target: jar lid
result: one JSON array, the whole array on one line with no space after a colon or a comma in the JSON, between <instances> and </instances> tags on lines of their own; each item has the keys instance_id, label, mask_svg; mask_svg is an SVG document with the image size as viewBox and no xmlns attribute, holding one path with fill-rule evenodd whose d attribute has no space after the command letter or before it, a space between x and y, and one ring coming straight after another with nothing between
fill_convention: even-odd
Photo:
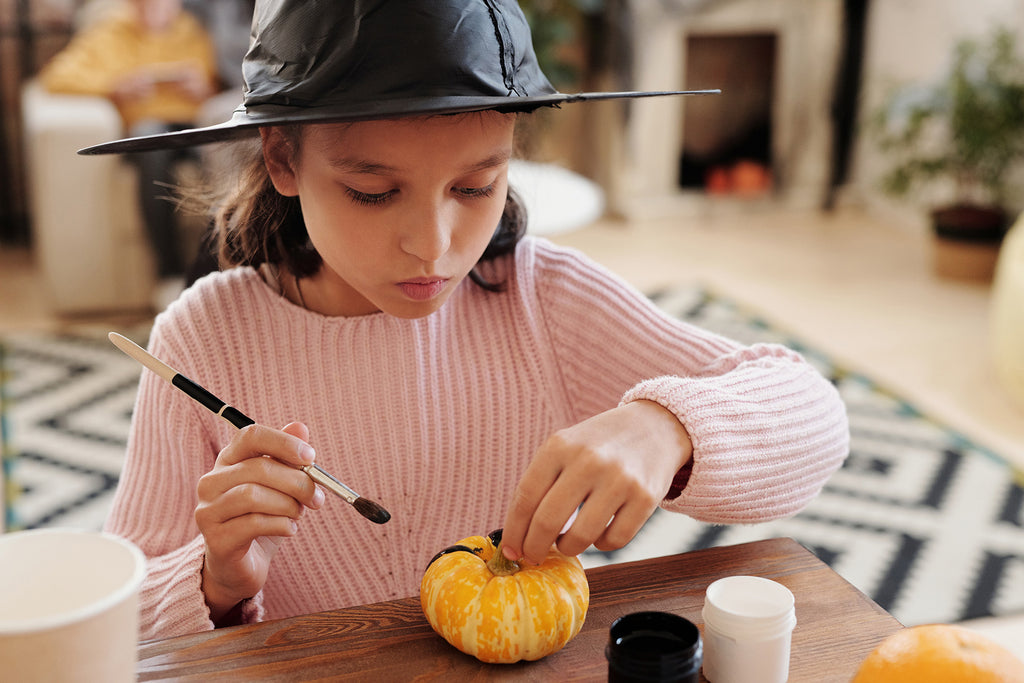
<instances>
[{"instance_id":1,"label":"jar lid","mask_svg":"<svg viewBox=\"0 0 1024 683\"><path fill-rule=\"evenodd\" d=\"M780 583L762 577L750 576L733 576L717 580L707 587L702 615L707 625L730 637L755 639L770 638L782 633L791 632L796 623L794 597L791 591Z\"/></svg>"},{"instance_id":2,"label":"jar lid","mask_svg":"<svg viewBox=\"0 0 1024 683\"><path fill-rule=\"evenodd\" d=\"M700 631L694 623L680 616L665 612L648 611L628 614L618 618L611 625L606 652L610 673L614 671L628 673L631 680L681 681L695 674L701 666L703 649Z\"/></svg>"}]
</instances>

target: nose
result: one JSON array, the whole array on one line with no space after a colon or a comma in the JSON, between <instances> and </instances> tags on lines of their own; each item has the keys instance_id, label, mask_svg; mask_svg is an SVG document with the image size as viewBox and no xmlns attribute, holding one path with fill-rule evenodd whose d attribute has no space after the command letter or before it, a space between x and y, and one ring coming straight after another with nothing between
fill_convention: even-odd
<instances>
[{"instance_id":1,"label":"nose","mask_svg":"<svg viewBox=\"0 0 1024 683\"><path fill-rule=\"evenodd\" d=\"M425 262L436 262L450 250L455 217L452 213L441 206L437 206L415 212L408 220L400 238L400 246L403 251Z\"/></svg>"}]
</instances>

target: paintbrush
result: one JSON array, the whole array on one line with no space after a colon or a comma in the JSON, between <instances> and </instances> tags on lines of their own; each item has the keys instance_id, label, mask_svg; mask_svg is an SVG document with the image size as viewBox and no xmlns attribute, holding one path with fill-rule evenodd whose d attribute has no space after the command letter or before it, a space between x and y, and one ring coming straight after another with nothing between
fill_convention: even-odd
<instances>
[{"instance_id":1,"label":"paintbrush","mask_svg":"<svg viewBox=\"0 0 1024 683\"><path fill-rule=\"evenodd\" d=\"M152 355L129 339L115 332L110 332L108 336L112 343L125 353L198 402L239 429L255 423L252 419L215 396L205 389ZM315 482L334 493L350 504L363 516L369 520L382 525L390 520L390 513L378 503L361 496L317 465L311 464L300 468Z\"/></svg>"}]
</instances>

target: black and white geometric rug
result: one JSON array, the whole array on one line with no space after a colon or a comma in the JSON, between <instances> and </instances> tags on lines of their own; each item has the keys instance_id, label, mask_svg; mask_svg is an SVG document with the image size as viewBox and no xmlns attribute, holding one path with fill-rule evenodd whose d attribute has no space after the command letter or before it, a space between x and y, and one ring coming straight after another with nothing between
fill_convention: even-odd
<instances>
[{"instance_id":1,"label":"black and white geometric rug","mask_svg":"<svg viewBox=\"0 0 1024 683\"><path fill-rule=\"evenodd\" d=\"M10 508L7 515L7 529L26 529L57 526L97 529L104 524L121 469L141 366L113 347L100 330L50 335L31 333L10 335L0 340L5 350L4 395L7 406L5 424L10 457L7 469ZM142 329L140 342L144 342L149 329Z\"/></svg>"},{"instance_id":2,"label":"black and white geometric rug","mask_svg":"<svg viewBox=\"0 0 1024 683\"><path fill-rule=\"evenodd\" d=\"M844 371L825 356L729 300L687 287L653 296L670 313L744 342L771 341L794 347L836 384L847 406L851 425L851 455L808 508L790 519L753 526L713 526L659 510L626 548L612 553L585 552L584 565L591 566L779 536L792 536L905 624L954 621L1024 612L1024 490L1020 476L997 456L933 420L865 376ZM6 425L14 458L7 466L16 493L11 528L49 526L100 527L110 504L124 450L140 367L109 344L103 333L56 336L23 335L6 337ZM128 335L144 343L145 329Z\"/></svg>"}]
</instances>

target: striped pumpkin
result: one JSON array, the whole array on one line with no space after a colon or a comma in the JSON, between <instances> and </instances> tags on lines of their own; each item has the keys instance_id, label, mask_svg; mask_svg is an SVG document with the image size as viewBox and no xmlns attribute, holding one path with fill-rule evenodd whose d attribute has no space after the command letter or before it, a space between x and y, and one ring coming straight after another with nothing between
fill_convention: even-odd
<instances>
[{"instance_id":1,"label":"striped pumpkin","mask_svg":"<svg viewBox=\"0 0 1024 683\"><path fill-rule=\"evenodd\" d=\"M422 609L433 629L454 647L486 663L511 663L523 660L537 660L562 648L581 630L589 603L589 589L585 573L577 558L564 555L553 546L540 566L522 566L505 559L500 550L501 529L487 536L474 536L460 540L457 544L441 551L430 563L422 579L420 593Z\"/></svg>"}]
</instances>

